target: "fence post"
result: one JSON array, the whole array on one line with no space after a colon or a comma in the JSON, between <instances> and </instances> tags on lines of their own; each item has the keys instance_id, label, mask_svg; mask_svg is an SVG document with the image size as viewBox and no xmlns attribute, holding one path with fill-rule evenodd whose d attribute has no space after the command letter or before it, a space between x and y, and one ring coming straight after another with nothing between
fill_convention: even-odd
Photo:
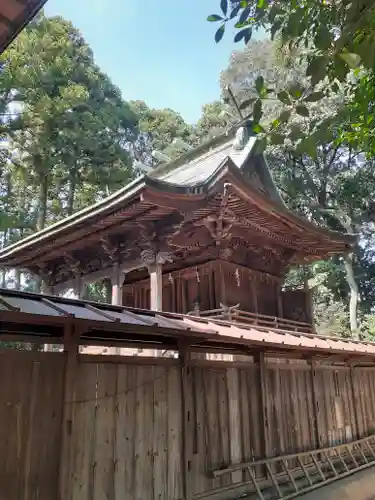
<instances>
[{"instance_id":1,"label":"fence post","mask_svg":"<svg viewBox=\"0 0 375 500\"><path fill-rule=\"evenodd\" d=\"M191 500L193 496L193 486L191 474L192 470L194 431L193 413L192 376L192 369L189 363L191 356L190 347L185 343L181 343L179 346L179 356L180 362L182 405L182 437L183 459L183 465L182 469L183 473L183 482L184 500Z\"/></svg>"},{"instance_id":2,"label":"fence post","mask_svg":"<svg viewBox=\"0 0 375 500\"><path fill-rule=\"evenodd\" d=\"M64 354L66 359L65 366L63 397L62 425L61 430L61 443L60 454L59 477L59 500L65 500L71 497L72 453L72 444L71 440L73 412L74 384L78 359L78 344L77 340L78 336L74 328L74 323L70 321L65 325L64 340Z\"/></svg>"}]
</instances>

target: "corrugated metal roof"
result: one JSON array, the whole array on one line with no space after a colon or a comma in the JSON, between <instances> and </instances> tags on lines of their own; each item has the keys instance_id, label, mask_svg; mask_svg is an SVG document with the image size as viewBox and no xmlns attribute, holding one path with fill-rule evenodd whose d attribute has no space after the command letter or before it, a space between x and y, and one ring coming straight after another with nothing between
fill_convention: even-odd
<instances>
[{"instance_id":1,"label":"corrugated metal roof","mask_svg":"<svg viewBox=\"0 0 375 500\"><path fill-rule=\"evenodd\" d=\"M164 337L177 339L182 335L190 335L203 346L224 347L230 345L259 348L266 351L293 351L300 350L316 352L323 356L340 353L375 358L375 343L355 341L353 340L280 330L276 328L266 328L188 316L107 305L82 301L4 290L0 290L0 334L6 334L8 322L36 324L40 315L49 317L51 326L55 325L56 319L72 321L76 319L87 324L87 331L96 329L101 332L99 338L103 341L108 330L108 338L114 339L113 332L121 332L120 341L127 341L124 332L138 332L140 326L145 334L162 333ZM31 333L31 325L26 331Z\"/></svg>"}]
</instances>

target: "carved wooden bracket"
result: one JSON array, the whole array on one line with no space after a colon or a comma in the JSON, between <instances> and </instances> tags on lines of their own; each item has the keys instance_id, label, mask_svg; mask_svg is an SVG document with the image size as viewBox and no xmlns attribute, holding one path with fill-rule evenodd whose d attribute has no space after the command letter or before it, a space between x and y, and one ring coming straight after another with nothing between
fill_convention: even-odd
<instances>
[{"instance_id":1,"label":"carved wooden bracket","mask_svg":"<svg viewBox=\"0 0 375 500\"><path fill-rule=\"evenodd\" d=\"M119 253L120 249L118 244L116 244L112 241L110 237L106 236L102 236L100 240L101 241L101 245L104 251L109 258L112 262L118 261L119 257Z\"/></svg>"},{"instance_id":2,"label":"carved wooden bracket","mask_svg":"<svg viewBox=\"0 0 375 500\"><path fill-rule=\"evenodd\" d=\"M73 255L69 254L65 254L64 257L67 267L70 272L73 276L74 277L83 273L84 271L83 267L81 262L74 257Z\"/></svg>"}]
</instances>

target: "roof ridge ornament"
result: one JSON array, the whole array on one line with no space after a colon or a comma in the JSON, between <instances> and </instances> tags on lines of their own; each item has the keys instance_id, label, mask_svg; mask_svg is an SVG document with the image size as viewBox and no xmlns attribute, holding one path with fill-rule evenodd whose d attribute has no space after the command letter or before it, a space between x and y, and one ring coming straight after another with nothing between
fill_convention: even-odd
<instances>
[{"instance_id":1,"label":"roof ridge ornament","mask_svg":"<svg viewBox=\"0 0 375 500\"><path fill-rule=\"evenodd\" d=\"M249 132L247 127L243 126L242 126L237 130L233 144L233 149L237 151L243 150L248 142L249 140Z\"/></svg>"}]
</instances>

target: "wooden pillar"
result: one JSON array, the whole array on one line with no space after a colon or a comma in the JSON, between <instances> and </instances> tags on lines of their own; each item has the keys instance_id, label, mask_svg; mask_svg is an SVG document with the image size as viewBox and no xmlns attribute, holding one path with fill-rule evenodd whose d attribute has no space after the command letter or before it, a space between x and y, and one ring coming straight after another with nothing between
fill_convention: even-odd
<instances>
[{"instance_id":1,"label":"wooden pillar","mask_svg":"<svg viewBox=\"0 0 375 500\"><path fill-rule=\"evenodd\" d=\"M252 312L257 313L258 313L258 301L257 292L255 284L255 279L254 275L252 275L250 281L250 286L252 302L253 307L254 311Z\"/></svg>"},{"instance_id":2,"label":"wooden pillar","mask_svg":"<svg viewBox=\"0 0 375 500\"><path fill-rule=\"evenodd\" d=\"M86 286L84 280L83 280L81 275L80 274L76 276L75 281L74 288L74 292L77 296L78 299L82 300L84 299Z\"/></svg>"},{"instance_id":3,"label":"wooden pillar","mask_svg":"<svg viewBox=\"0 0 375 500\"><path fill-rule=\"evenodd\" d=\"M155 263L148 266L148 269L150 277L150 306L151 310L158 311L162 311L162 264Z\"/></svg>"},{"instance_id":4,"label":"wooden pillar","mask_svg":"<svg viewBox=\"0 0 375 500\"><path fill-rule=\"evenodd\" d=\"M72 460L72 433L74 389L78 359L78 337L77 333L74 329L73 323L68 323L65 328L64 341L65 368L63 402L63 410L61 443L59 473L59 500L64 500L71 497L71 489L72 485L71 481L73 465Z\"/></svg>"},{"instance_id":5,"label":"wooden pillar","mask_svg":"<svg viewBox=\"0 0 375 500\"><path fill-rule=\"evenodd\" d=\"M277 314L279 318L283 318L283 310L282 291L282 287L280 283L277 283L276 288L277 286Z\"/></svg>"},{"instance_id":6,"label":"wooden pillar","mask_svg":"<svg viewBox=\"0 0 375 500\"><path fill-rule=\"evenodd\" d=\"M119 263L115 263L113 270L111 281L112 289L111 301L112 305L116 305L121 306L123 305L123 285L125 277L125 273L120 269Z\"/></svg>"},{"instance_id":7,"label":"wooden pillar","mask_svg":"<svg viewBox=\"0 0 375 500\"><path fill-rule=\"evenodd\" d=\"M182 466L183 476L183 486L184 500L191 500L193 496L192 467L194 435L194 424L193 417L194 413L193 408L193 398L192 369L189 363L191 356L190 348L185 344L181 343L179 347L179 353L181 376L181 395L182 427L182 436L183 462Z\"/></svg>"},{"instance_id":8,"label":"wooden pillar","mask_svg":"<svg viewBox=\"0 0 375 500\"><path fill-rule=\"evenodd\" d=\"M305 301L305 306L311 322L313 332L314 331L315 333L315 324L314 320L313 307L311 291L308 284L308 280L306 278L304 281Z\"/></svg>"}]
</instances>

